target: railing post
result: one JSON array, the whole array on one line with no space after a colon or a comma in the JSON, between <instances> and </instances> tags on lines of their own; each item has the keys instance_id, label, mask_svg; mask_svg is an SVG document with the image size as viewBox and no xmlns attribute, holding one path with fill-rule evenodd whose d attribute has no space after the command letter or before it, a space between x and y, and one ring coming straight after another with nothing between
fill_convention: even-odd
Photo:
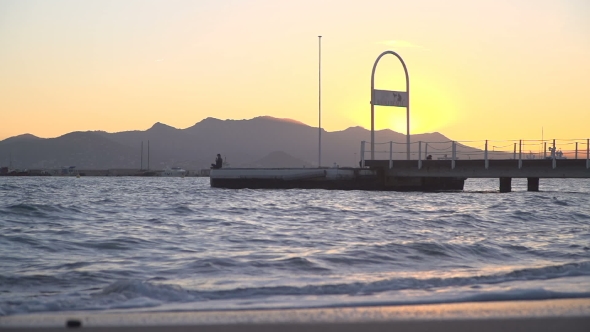
<instances>
[{"instance_id":1,"label":"railing post","mask_svg":"<svg viewBox=\"0 0 590 332\"><path fill-rule=\"evenodd\" d=\"M547 143L545 142L543 142L543 159L546 159Z\"/></svg>"},{"instance_id":2,"label":"railing post","mask_svg":"<svg viewBox=\"0 0 590 332\"><path fill-rule=\"evenodd\" d=\"M587 139L587 151L586 168L589 169L590 169L590 139Z\"/></svg>"},{"instance_id":3,"label":"railing post","mask_svg":"<svg viewBox=\"0 0 590 332\"><path fill-rule=\"evenodd\" d=\"M557 140L553 139L553 143L552 158L552 168L555 169L556 167L556 141Z\"/></svg>"},{"instance_id":4,"label":"railing post","mask_svg":"<svg viewBox=\"0 0 590 332\"><path fill-rule=\"evenodd\" d=\"M456 142L454 141L452 141L452 169L456 168L455 167L456 151Z\"/></svg>"},{"instance_id":5,"label":"railing post","mask_svg":"<svg viewBox=\"0 0 590 332\"><path fill-rule=\"evenodd\" d=\"M575 142L575 158L577 161L578 157L578 142Z\"/></svg>"},{"instance_id":6,"label":"railing post","mask_svg":"<svg viewBox=\"0 0 590 332\"><path fill-rule=\"evenodd\" d=\"M515 161L516 157L516 143L514 143L513 160L514 159Z\"/></svg>"},{"instance_id":7,"label":"railing post","mask_svg":"<svg viewBox=\"0 0 590 332\"><path fill-rule=\"evenodd\" d=\"M389 168L390 170L393 166L392 156L393 152L393 144L391 140L390 142L390 147L389 164Z\"/></svg>"},{"instance_id":8,"label":"railing post","mask_svg":"<svg viewBox=\"0 0 590 332\"><path fill-rule=\"evenodd\" d=\"M419 141L418 162L418 169L421 169L422 165L422 160L421 149L422 141Z\"/></svg>"},{"instance_id":9,"label":"railing post","mask_svg":"<svg viewBox=\"0 0 590 332\"><path fill-rule=\"evenodd\" d=\"M488 151L488 140L486 140L485 143L485 150L484 154L485 164L485 169L487 169L489 168Z\"/></svg>"},{"instance_id":10,"label":"railing post","mask_svg":"<svg viewBox=\"0 0 590 332\"><path fill-rule=\"evenodd\" d=\"M360 153L361 159L361 168L364 168L365 164L365 160L364 156L365 150L365 141L361 141L361 149Z\"/></svg>"},{"instance_id":11,"label":"railing post","mask_svg":"<svg viewBox=\"0 0 590 332\"><path fill-rule=\"evenodd\" d=\"M518 166L520 170L522 167L522 140L519 140L519 161Z\"/></svg>"},{"instance_id":12,"label":"railing post","mask_svg":"<svg viewBox=\"0 0 590 332\"><path fill-rule=\"evenodd\" d=\"M428 143L426 143L425 146L425 150L424 159L427 159L428 155Z\"/></svg>"}]
</instances>

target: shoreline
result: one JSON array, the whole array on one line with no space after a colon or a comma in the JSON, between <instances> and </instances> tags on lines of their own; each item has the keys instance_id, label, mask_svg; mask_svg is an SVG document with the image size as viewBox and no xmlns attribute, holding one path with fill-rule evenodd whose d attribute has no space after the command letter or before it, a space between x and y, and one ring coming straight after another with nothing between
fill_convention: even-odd
<instances>
[{"instance_id":1,"label":"shoreline","mask_svg":"<svg viewBox=\"0 0 590 332\"><path fill-rule=\"evenodd\" d=\"M524 330L547 331L590 331L590 298L576 299L456 303L444 304L389 306L292 309L205 311L186 311L170 312L119 310L95 312L91 311L71 312L35 313L0 317L0 329L7 331L45 331L65 328L68 321L80 323L82 328L94 331L161 331L165 332L182 331L299 331L303 330L308 331L430 331L434 330L463 331L520 331Z\"/></svg>"}]
</instances>

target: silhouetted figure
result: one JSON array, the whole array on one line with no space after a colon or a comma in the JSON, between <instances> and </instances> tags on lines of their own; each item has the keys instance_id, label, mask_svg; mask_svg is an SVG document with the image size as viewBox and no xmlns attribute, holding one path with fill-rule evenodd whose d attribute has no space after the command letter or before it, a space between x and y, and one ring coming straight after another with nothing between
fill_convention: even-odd
<instances>
[{"instance_id":1,"label":"silhouetted figure","mask_svg":"<svg viewBox=\"0 0 590 332\"><path fill-rule=\"evenodd\" d=\"M428 155L426 159L428 160L432 160L432 155Z\"/></svg>"},{"instance_id":2,"label":"silhouetted figure","mask_svg":"<svg viewBox=\"0 0 590 332\"><path fill-rule=\"evenodd\" d=\"M217 154L216 161L215 159L215 164L211 164L211 169L220 169L222 168L223 160L220 154Z\"/></svg>"}]
</instances>

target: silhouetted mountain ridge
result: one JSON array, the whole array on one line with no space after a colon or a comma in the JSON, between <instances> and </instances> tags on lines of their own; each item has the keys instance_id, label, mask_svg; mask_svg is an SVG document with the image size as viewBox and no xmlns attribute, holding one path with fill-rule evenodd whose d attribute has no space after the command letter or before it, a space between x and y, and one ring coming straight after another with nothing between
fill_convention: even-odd
<instances>
[{"instance_id":1,"label":"silhouetted mountain ridge","mask_svg":"<svg viewBox=\"0 0 590 332\"><path fill-rule=\"evenodd\" d=\"M38 140L43 139L31 134L26 133L28 134L24 134L15 136L8 138L1 142L22 142Z\"/></svg>"},{"instance_id":2,"label":"silhouetted mountain ridge","mask_svg":"<svg viewBox=\"0 0 590 332\"><path fill-rule=\"evenodd\" d=\"M110 133L102 131L72 132L56 138L43 139L29 134L12 137L0 142L0 165L8 165L11 153L14 167L25 168L53 168L70 165L80 168L142 168L141 147L143 141L143 169L148 167L148 141L150 169L157 169L178 166L190 169L208 168L218 152L234 167L309 167L318 165L318 129L294 120L260 116L252 119L234 120L224 120L208 117L185 129L180 129L158 122L148 129ZM366 141L365 158L370 156L370 130L357 126L338 131L328 132L322 129L322 166L331 166L335 163L341 166L357 166L360 159L361 141ZM376 142L394 142L394 159L406 159L405 135L389 130L380 130L375 133ZM446 149L450 140L442 134L435 133L412 135L412 142L424 141L437 142L429 145L433 151ZM376 159L389 159L389 143L375 145ZM418 149L417 144L411 144L414 154Z\"/></svg>"}]
</instances>

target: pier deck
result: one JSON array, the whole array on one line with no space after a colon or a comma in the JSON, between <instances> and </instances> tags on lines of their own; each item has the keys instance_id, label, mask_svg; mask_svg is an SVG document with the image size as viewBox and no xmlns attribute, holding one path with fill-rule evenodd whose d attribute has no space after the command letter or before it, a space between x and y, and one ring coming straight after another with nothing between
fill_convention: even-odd
<instances>
[{"instance_id":1,"label":"pier deck","mask_svg":"<svg viewBox=\"0 0 590 332\"><path fill-rule=\"evenodd\" d=\"M405 179L421 179L422 184L430 178L438 179L477 178L499 178L499 192L511 192L511 178L527 178L527 191L539 191L539 178L590 178L590 166L588 160L572 159L543 159L521 160L512 159L512 160L382 160L365 160L364 164L371 169L379 169L389 181L397 181Z\"/></svg>"},{"instance_id":2,"label":"pier deck","mask_svg":"<svg viewBox=\"0 0 590 332\"><path fill-rule=\"evenodd\" d=\"M553 168L553 159L522 160L519 168L519 160L496 160L490 159L486 169L484 160L454 160L454 169L452 160L393 160L391 169L389 166L390 160L365 160L365 166L386 170L387 176L396 177L453 177L476 178L590 178L590 168L587 168L587 161L580 159L563 159L555 160L555 168Z\"/></svg>"}]
</instances>

